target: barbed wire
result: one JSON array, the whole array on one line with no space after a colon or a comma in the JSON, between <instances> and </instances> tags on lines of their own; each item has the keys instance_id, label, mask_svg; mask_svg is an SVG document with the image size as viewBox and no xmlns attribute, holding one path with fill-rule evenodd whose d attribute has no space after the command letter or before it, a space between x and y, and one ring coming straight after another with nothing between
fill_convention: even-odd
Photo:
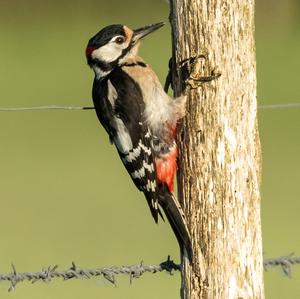
<instances>
[{"instance_id":1,"label":"barbed wire","mask_svg":"<svg viewBox=\"0 0 300 299\"><path fill-rule=\"evenodd\" d=\"M12 264L12 272L8 273L0 274L0 281L8 281L11 285L7 291L13 291L18 283L26 281L33 283L40 281L47 283L52 281L53 279L60 278L64 280L77 279L89 279L101 276L116 286L116 280L115 276L121 274L129 275L130 283L132 283L133 279L141 277L144 273L156 273L165 271L171 274L175 271L180 271L180 266L172 261L168 255L167 260L157 265L144 265L142 262L138 265L115 267L107 267L92 269L85 269L78 267L73 261L71 267L66 270L59 270L57 265L48 267L36 272L17 272L15 265Z\"/></svg>"},{"instance_id":2,"label":"barbed wire","mask_svg":"<svg viewBox=\"0 0 300 299\"><path fill-rule=\"evenodd\" d=\"M73 261L71 267L65 270L59 270L57 265L48 267L36 272L17 272L16 268L12 263L12 272L8 273L0 274L0 281L6 281L11 284L8 291L13 291L18 283L26 281L33 283L40 281L48 283L55 279L59 278L63 280L78 279L90 279L96 277L102 277L116 286L116 275L129 275L130 283L132 283L133 279L141 277L144 273L153 273L166 272L172 275L174 271L181 271L181 266L173 262L168 255L167 260L157 265L144 265L142 262L138 265L115 267L107 267L92 269L86 269L78 267ZM286 276L291 277L291 268L293 265L300 264L300 258L291 254L290 255L273 258L265 259L263 264L266 271L272 267L280 267Z\"/></svg>"},{"instance_id":3,"label":"barbed wire","mask_svg":"<svg viewBox=\"0 0 300 299\"><path fill-rule=\"evenodd\" d=\"M30 111L39 110L37 111L44 110L71 110L69 111L76 110L92 110L96 109L92 106L73 106L53 105L46 105L42 106L22 107L0 107L0 112L9 112L26 111ZM300 103L290 103L282 104L284 103L281 103L277 104L266 104L258 105L258 109L265 110L270 109L268 110L279 109L289 109L300 108Z\"/></svg>"}]
</instances>

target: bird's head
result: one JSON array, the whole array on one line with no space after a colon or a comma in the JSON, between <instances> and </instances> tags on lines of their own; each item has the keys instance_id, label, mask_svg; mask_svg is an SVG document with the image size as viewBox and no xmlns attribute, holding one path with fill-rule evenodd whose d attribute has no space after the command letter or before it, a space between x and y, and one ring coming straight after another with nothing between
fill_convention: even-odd
<instances>
[{"instance_id":1,"label":"bird's head","mask_svg":"<svg viewBox=\"0 0 300 299\"><path fill-rule=\"evenodd\" d=\"M92 67L97 75L98 70L100 75L109 73L112 69L125 62L128 57L137 55L138 48L140 40L147 35L162 27L165 23L161 22L133 30L124 25L118 24L108 26L99 31L99 32L90 39L86 48L86 56L89 66Z\"/></svg>"}]
</instances>

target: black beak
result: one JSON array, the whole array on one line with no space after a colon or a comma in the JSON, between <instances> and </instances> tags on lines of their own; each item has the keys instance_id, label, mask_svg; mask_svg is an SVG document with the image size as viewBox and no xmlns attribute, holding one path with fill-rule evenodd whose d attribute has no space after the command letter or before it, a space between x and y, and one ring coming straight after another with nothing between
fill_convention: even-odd
<instances>
[{"instance_id":1,"label":"black beak","mask_svg":"<svg viewBox=\"0 0 300 299\"><path fill-rule=\"evenodd\" d=\"M147 26L137 29L136 28L133 32L133 35L132 40L134 44L144 37L153 32L157 30L166 24L163 22L159 22L161 23L158 23Z\"/></svg>"}]
</instances>

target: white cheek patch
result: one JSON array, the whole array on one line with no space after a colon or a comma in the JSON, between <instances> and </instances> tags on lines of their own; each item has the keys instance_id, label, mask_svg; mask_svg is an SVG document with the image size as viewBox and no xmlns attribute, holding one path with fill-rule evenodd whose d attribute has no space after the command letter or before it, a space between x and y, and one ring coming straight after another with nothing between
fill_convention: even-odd
<instances>
[{"instance_id":1,"label":"white cheek patch","mask_svg":"<svg viewBox=\"0 0 300 299\"><path fill-rule=\"evenodd\" d=\"M109 43L97 49L92 52L91 56L93 59L97 59L100 61L106 62L109 63L114 61L122 55L122 51L128 46L128 43L118 44L114 42L114 39L112 39Z\"/></svg>"},{"instance_id":2,"label":"white cheek patch","mask_svg":"<svg viewBox=\"0 0 300 299\"><path fill-rule=\"evenodd\" d=\"M112 43L109 43L93 51L91 56L93 59L97 59L100 61L108 62L108 63L113 61L117 59L121 54L123 49L116 47L116 45Z\"/></svg>"}]
</instances>

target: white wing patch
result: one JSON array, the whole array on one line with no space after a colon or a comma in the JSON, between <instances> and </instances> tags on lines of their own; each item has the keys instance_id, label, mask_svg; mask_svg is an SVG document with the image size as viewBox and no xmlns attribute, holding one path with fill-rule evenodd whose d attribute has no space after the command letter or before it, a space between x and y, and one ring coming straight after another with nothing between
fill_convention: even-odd
<instances>
[{"instance_id":1,"label":"white wing patch","mask_svg":"<svg viewBox=\"0 0 300 299\"><path fill-rule=\"evenodd\" d=\"M115 106L115 102L118 97L118 94L115 87L114 86L111 82L110 80L107 81L108 87L108 92L107 97L113 108Z\"/></svg>"},{"instance_id":2,"label":"white wing patch","mask_svg":"<svg viewBox=\"0 0 300 299\"><path fill-rule=\"evenodd\" d=\"M115 117L115 121L117 126L117 134L114 138L114 142L120 152L127 155L132 148L133 147L131 138L128 131L123 122L120 118Z\"/></svg>"}]
</instances>

